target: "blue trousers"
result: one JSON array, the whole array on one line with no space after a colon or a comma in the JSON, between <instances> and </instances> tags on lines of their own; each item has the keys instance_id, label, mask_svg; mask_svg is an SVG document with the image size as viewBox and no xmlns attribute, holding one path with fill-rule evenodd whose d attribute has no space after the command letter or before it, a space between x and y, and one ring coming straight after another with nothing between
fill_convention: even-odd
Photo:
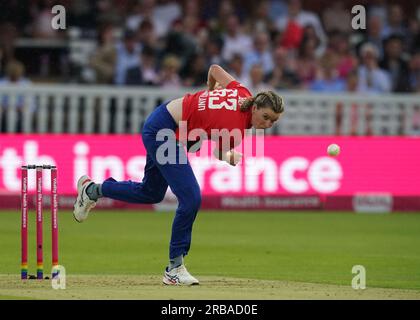
<instances>
[{"instance_id":1,"label":"blue trousers","mask_svg":"<svg viewBox=\"0 0 420 320\"><path fill-rule=\"evenodd\" d=\"M172 191L178 199L178 206L172 226L172 233L170 243L169 257L172 259L181 255L186 256L190 248L192 229L194 221L201 204L201 191L185 152L182 146L178 144L175 138L176 123L166 108L166 104L162 104L153 111L144 124L142 132L142 137L143 143L147 151L147 156L143 182L123 181L118 182L111 177L104 181L102 185L102 194L106 197L126 202L149 204L158 203L162 201L169 185ZM160 164L157 160L157 152L159 147L165 143L172 143L176 151L177 159L186 159L186 161L170 161L170 163ZM173 137L165 141L157 141L157 132L162 129L171 129L174 133Z\"/></svg>"}]
</instances>

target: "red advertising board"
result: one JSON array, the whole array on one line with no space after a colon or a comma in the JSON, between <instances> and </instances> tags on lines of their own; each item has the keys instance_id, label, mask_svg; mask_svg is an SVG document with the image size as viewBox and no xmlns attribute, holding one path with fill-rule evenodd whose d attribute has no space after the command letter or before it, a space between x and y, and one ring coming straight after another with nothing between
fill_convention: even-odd
<instances>
[{"instance_id":1,"label":"red advertising board","mask_svg":"<svg viewBox=\"0 0 420 320\"><path fill-rule=\"evenodd\" d=\"M253 143L263 147L257 152L255 146L244 150L245 155L242 163L234 167L210 157L206 143L199 154L189 154L189 159L202 190L203 206L224 209L332 209L340 206L348 210L375 206L394 209L396 205L405 207L408 202L414 211L420 197L420 138L314 137L271 137L249 139L244 142L245 146ZM111 176L118 180L141 181L146 160L146 152L139 135L0 135L0 206L4 207L20 194L20 166L24 164L55 164L58 168L60 197L75 197L77 178L86 173L99 182ZM341 154L336 157L327 156L326 149L332 142L341 146ZM35 191L34 172L29 172L29 192ZM104 207L126 206L114 201L104 201ZM50 189L49 178L46 174L43 185L47 194ZM167 203L175 202L168 196Z\"/></svg>"}]
</instances>

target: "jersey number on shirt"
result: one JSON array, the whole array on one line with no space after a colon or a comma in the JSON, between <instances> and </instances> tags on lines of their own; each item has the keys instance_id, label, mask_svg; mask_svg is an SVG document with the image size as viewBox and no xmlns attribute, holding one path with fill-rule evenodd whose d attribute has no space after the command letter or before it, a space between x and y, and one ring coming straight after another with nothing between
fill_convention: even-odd
<instances>
[{"instance_id":1,"label":"jersey number on shirt","mask_svg":"<svg viewBox=\"0 0 420 320\"><path fill-rule=\"evenodd\" d=\"M209 98L208 105L209 109L220 109L225 108L228 110L236 111L237 107L238 97L238 91L235 89L224 89L220 90L214 90L209 92Z\"/></svg>"}]
</instances>

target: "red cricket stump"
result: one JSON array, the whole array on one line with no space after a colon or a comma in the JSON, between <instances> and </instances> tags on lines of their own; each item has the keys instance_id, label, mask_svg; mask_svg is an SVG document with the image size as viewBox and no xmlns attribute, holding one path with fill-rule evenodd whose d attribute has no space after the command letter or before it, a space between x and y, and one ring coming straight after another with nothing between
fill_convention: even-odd
<instances>
[{"instance_id":1,"label":"red cricket stump","mask_svg":"<svg viewBox=\"0 0 420 320\"><path fill-rule=\"evenodd\" d=\"M37 250L36 248L37 254L37 279L43 279L43 226L42 205L42 197L43 199L42 190L42 174L43 166L36 166L36 242Z\"/></svg>"},{"instance_id":2,"label":"red cricket stump","mask_svg":"<svg viewBox=\"0 0 420 320\"><path fill-rule=\"evenodd\" d=\"M58 274L58 268L57 270L58 264L58 210L57 187L57 168L54 166L52 166L50 171L51 173L51 216L52 238L52 278L55 278Z\"/></svg>"},{"instance_id":3,"label":"red cricket stump","mask_svg":"<svg viewBox=\"0 0 420 320\"><path fill-rule=\"evenodd\" d=\"M27 279L28 273L28 227L27 223L28 217L27 194L28 188L28 170L26 166L22 166L21 173L22 174L21 179L21 279Z\"/></svg>"}]
</instances>

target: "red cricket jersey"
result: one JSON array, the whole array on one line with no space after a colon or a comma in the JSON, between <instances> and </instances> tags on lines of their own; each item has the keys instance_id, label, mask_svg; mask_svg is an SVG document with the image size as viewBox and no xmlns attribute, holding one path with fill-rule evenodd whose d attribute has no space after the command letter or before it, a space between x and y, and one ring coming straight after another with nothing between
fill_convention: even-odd
<instances>
[{"instance_id":1,"label":"red cricket jersey","mask_svg":"<svg viewBox=\"0 0 420 320\"><path fill-rule=\"evenodd\" d=\"M240 129L243 137L245 129L251 128L251 110L244 112L240 111L240 107L245 99L252 96L251 92L237 81L231 81L225 89L209 91L210 90L203 90L193 94L185 94L183 101L182 121L187 121L187 132L199 128L203 130L207 133L207 138L210 138L212 128L220 130L225 129L229 130Z\"/></svg>"}]
</instances>

